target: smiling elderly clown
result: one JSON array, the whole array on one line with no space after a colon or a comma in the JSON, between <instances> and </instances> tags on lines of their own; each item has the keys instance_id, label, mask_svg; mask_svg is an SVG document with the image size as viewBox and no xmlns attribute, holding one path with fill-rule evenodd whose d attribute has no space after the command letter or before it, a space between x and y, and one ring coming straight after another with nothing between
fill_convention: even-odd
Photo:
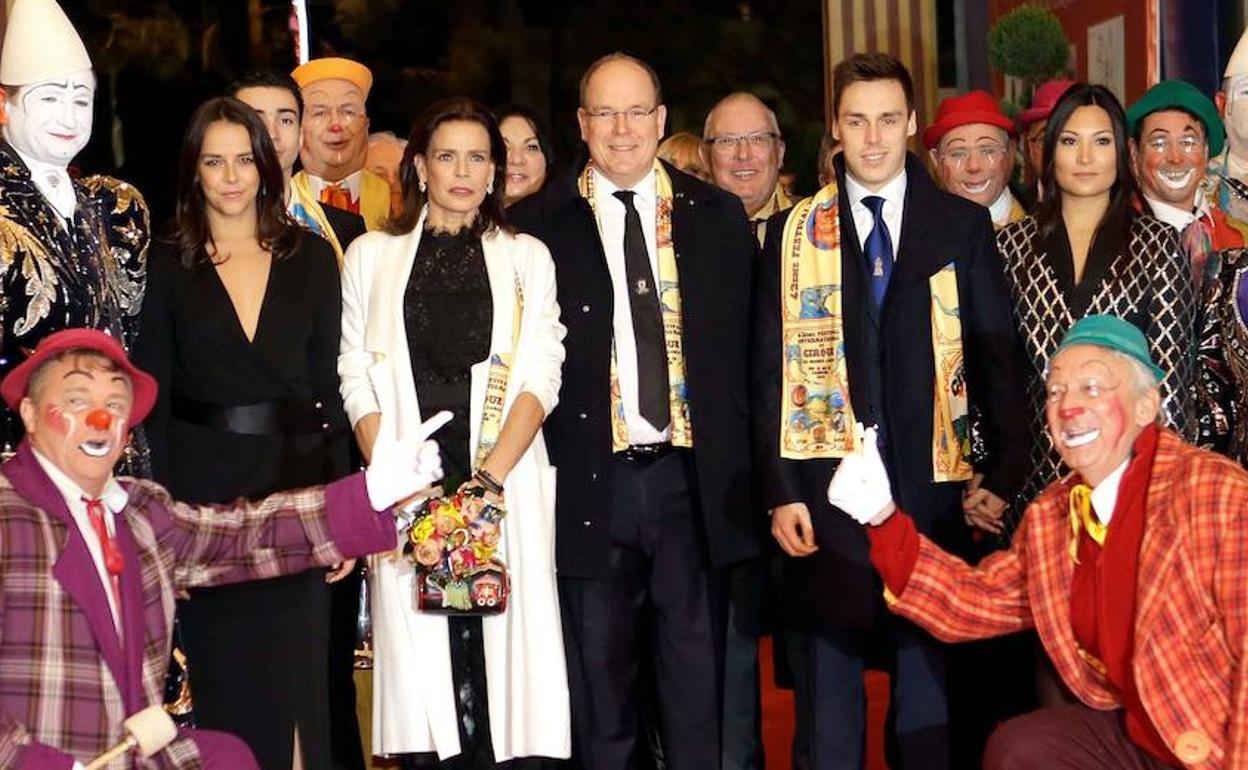
<instances>
[{"instance_id":1,"label":"smiling elderly clown","mask_svg":"<svg viewBox=\"0 0 1248 770\"><path fill-rule=\"evenodd\" d=\"M920 536L909 516L897 508L871 429L864 449L842 462L829 487L829 501L861 523L870 524L871 559L884 581L889 608L949 642L986 638L1033 628L1075 702L1039 710L1003 723L990 739L983 765L990 770L1189 767L1204 770L1248 767L1248 473L1230 460L1184 443L1178 435L1158 425L1161 371L1151 362L1145 337L1134 327L1117 317L1092 315L1071 327L1051 360L1046 378L1048 430L1070 473L1047 487L1027 510L1009 550L993 554L972 568Z\"/></svg>"},{"instance_id":2,"label":"smiling elderly clown","mask_svg":"<svg viewBox=\"0 0 1248 770\"><path fill-rule=\"evenodd\" d=\"M1216 271L1216 261L1209 263L1209 257L1217 251L1244 246L1248 225L1231 217L1218 206L1217 198L1203 185L1209 157L1221 154L1226 133L1214 103L1191 84L1180 80L1167 80L1153 86L1126 111L1133 169L1144 205L1150 214L1178 230L1182 244L1191 261L1193 277L1198 289L1210 271Z\"/></svg>"},{"instance_id":3,"label":"smiling elderly clown","mask_svg":"<svg viewBox=\"0 0 1248 770\"><path fill-rule=\"evenodd\" d=\"M21 363L27 352L49 333L70 327L98 328L128 343L136 331L145 282L145 264L149 233L149 213L140 193L126 183L100 175L80 181L71 178L67 167L90 139L96 81L86 49L65 14L53 0L15 0L10 3L0 62L0 80L4 97L4 124L0 132L0 337L0 376ZM12 454L23 432L15 415L0 406L0 453Z\"/></svg>"},{"instance_id":4,"label":"smiling elderly clown","mask_svg":"<svg viewBox=\"0 0 1248 770\"><path fill-rule=\"evenodd\" d=\"M14 457L0 469L0 768L23 770L75 770L122 739L122 719L162 700L176 596L188 589L275 577L395 548L397 528L388 508L442 477L438 446L426 438L451 416L444 412L423 423L410 439L378 441L368 470L326 486L278 493L260 501L211 506L179 504L155 482L112 476L128 432L144 420L156 400L156 380L133 365L115 339L97 330L70 329L47 336L30 356L0 382L0 397L22 416L27 432ZM259 767L246 746L234 736L207 730L182 731L168 747L140 765L125 756L106 765L108 770L246 770Z\"/></svg>"}]
</instances>

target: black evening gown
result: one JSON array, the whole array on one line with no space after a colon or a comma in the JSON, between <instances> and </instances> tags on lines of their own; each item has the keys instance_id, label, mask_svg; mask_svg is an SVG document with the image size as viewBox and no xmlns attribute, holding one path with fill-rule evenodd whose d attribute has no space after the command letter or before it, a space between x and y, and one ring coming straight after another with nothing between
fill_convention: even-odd
<instances>
[{"instance_id":1,"label":"black evening gown","mask_svg":"<svg viewBox=\"0 0 1248 770\"><path fill-rule=\"evenodd\" d=\"M191 502L225 502L241 497L257 500L275 491L325 483L348 474L350 433L338 391L336 364L341 318L340 280L335 254L325 240L306 234L294 255L273 261L254 339L248 341L226 290L211 264L185 269L169 245L153 247L136 357L140 365L159 379L159 401L148 421L155 476L177 499ZM247 742L265 770L287 770L291 767L293 730L298 727L306 770L330 770L328 660L330 594L322 570L231 586L194 590L178 610L189 664L197 725L232 732Z\"/></svg>"},{"instance_id":2,"label":"black evening gown","mask_svg":"<svg viewBox=\"0 0 1248 770\"><path fill-rule=\"evenodd\" d=\"M488 358L493 317L492 297L479 236L464 231L454 234L426 230L420 239L404 298L404 315L413 375L422 416L429 416L445 408L455 416L435 437L440 447L444 472L443 487L450 493L471 476L470 413L471 366ZM497 767L526 770L547 766L544 759L522 759L496 765L492 751L485 679L485 665L480 617L448 617L451 658L461 753L439 764L435 754L410 755L404 759L406 768L440 768L444 770L491 770Z\"/></svg>"}]
</instances>

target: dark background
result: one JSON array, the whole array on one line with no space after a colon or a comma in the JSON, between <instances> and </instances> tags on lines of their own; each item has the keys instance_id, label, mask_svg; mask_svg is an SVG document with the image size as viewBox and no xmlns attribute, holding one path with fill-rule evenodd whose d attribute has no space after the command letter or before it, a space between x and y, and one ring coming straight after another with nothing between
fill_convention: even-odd
<instances>
[{"instance_id":1,"label":"dark background","mask_svg":"<svg viewBox=\"0 0 1248 770\"><path fill-rule=\"evenodd\" d=\"M493 106L508 101L526 103L548 117L554 136L556 164L568 164L581 149L575 122L578 80L586 65L604 53L623 49L653 64L663 83L669 132L688 130L700 135L706 110L732 90L751 90L775 107L788 145L786 167L798 173L799 191L815 189L814 160L823 128L823 57L820 0L587 0L575 3L528 0L310 0L311 56L340 55L361 60L374 71L375 82L368 104L372 131L389 130L405 136L412 117L433 100L450 95L472 95ZM231 79L253 68L292 69L295 60L289 3L279 0L66 0L63 5L87 42L100 83L92 142L75 163L86 172L113 172L145 192L157 223L170 214L177 157L186 120L200 100L218 94Z\"/></svg>"}]
</instances>

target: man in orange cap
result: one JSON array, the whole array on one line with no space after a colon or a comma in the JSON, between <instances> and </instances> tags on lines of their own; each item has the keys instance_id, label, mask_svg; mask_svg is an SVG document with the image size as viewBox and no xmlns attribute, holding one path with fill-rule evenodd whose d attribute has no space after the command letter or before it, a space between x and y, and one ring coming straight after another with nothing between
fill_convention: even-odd
<instances>
[{"instance_id":1,"label":"man in orange cap","mask_svg":"<svg viewBox=\"0 0 1248 770\"><path fill-rule=\"evenodd\" d=\"M947 98L939 104L935 121L924 131L923 140L946 191L988 207L996 229L1025 217L1025 211L1011 193L1008 184L1013 168L1016 145L1011 136L1015 123L1002 113L994 97L986 91L976 90L966 94Z\"/></svg>"},{"instance_id":2,"label":"man in orange cap","mask_svg":"<svg viewBox=\"0 0 1248 770\"><path fill-rule=\"evenodd\" d=\"M425 423L415 438L374 449L370 469L327 486L276 494L258 503L242 502L227 506L195 506L176 502L156 483L112 475L129 434L147 415L156 401L157 381L131 363L118 341L101 331L77 328L51 334L0 383L2 400L21 415L27 433L13 458L0 467L0 656L0 767L22 770L74 770L123 740L122 719L162 700L176 595L188 589L285 575L396 547L396 529L389 507L442 477L437 445L426 438L450 416L445 412ZM246 745L232 735L206 730L183 731L145 767L209 770L249 770L259 767Z\"/></svg>"},{"instance_id":3,"label":"man in orange cap","mask_svg":"<svg viewBox=\"0 0 1248 770\"><path fill-rule=\"evenodd\" d=\"M1075 82L1064 79L1054 79L1041 84L1035 90L1030 107L1020 112L1017 118L1017 127L1022 138L1026 165L1024 177L1029 189L1036 190L1038 199L1038 185L1042 170L1044 137L1048 119L1057 102Z\"/></svg>"},{"instance_id":4,"label":"man in orange cap","mask_svg":"<svg viewBox=\"0 0 1248 770\"><path fill-rule=\"evenodd\" d=\"M362 64L339 56L310 60L290 73L300 87L305 107L300 158L304 169L292 178L292 185L304 188L322 203L362 215L369 230L378 229L389 214L391 199L390 187L384 179L365 169L369 122L366 110L366 101L372 85L372 72Z\"/></svg>"}]
</instances>

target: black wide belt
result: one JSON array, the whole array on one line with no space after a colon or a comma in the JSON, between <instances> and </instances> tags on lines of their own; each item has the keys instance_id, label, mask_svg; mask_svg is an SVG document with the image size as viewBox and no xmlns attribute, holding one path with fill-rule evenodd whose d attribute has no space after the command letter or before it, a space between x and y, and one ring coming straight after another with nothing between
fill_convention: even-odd
<instances>
[{"instance_id":1,"label":"black wide belt","mask_svg":"<svg viewBox=\"0 0 1248 770\"><path fill-rule=\"evenodd\" d=\"M651 463L674 452L678 448L669 442L664 443L631 445L613 455L616 459L632 463Z\"/></svg>"},{"instance_id":2,"label":"black wide belt","mask_svg":"<svg viewBox=\"0 0 1248 770\"><path fill-rule=\"evenodd\" d=\"M316 399L281 399L236 406L223 406L175 396L172 400L172 417L203 427L245 435L287 435L321 433L329 430L330 422L321 401Z\"/></svg>"}]
</instances>

